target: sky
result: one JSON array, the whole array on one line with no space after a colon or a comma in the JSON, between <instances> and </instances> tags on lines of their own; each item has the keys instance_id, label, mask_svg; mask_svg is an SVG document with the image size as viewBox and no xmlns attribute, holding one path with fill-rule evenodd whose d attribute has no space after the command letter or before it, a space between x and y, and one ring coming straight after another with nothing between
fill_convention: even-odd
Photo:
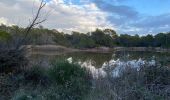
<instances>
[{"instance_id":1,"label":"sky","mask_svg":"<svg viewBox=\"0 0 170 100\"><path fill-rule=\"evenodd\" d=\"M97 28L103 29L108 28L115 30L119 34L128 34L132 35L137 34L141 35L150 34L156 34L160 32L170 32L170 0L46 0L47 4L41 13L40 18L46 17L47 21L41 24L45 27L51 29L55 29L60 31L64 31L65 33L69 33L72 31L78 31L84 33L88 32L93 31ZM18 25L24 27L28 25L32 17L36 12L41 0L0 0L0 23L7 25Z\"/></svg>"}]
</instances>

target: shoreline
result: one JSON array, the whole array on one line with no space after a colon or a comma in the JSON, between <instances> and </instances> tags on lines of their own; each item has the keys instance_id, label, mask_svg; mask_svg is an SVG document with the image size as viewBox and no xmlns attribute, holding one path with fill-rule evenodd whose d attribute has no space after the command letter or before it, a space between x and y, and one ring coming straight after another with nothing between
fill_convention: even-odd
<instances>
[{"instance_id":1,"label":"shoreline","mask_svg":"<svg viewBox=\"0 0 170 100\"><path fill-rule=\"evenodd\" d=\"M115 47L111 48L107 47L100 47L83 49L69 48L64 46L58 45L27 45L23 47L26 47L31 54L38 54L36 53L40 54L43 53L50 54L48 53L55 54L53 53L58 54L68 53L77 52L82 52L97 53L109 53L114 52L129 51L150 52L159 52L157 53L165 52L170 53L170 49L168 49L157 47Z\"/></svg>"},{"instance_id":2,"label":"shoreline","mask_svg":"<svg viewBox=\"0 0 170 100\"><path fill-rule=\"evenodd\" d=\"M156 47L115 47L114 49L113 47L114 51L133 51L146 52L156 52L160 53L165 52L170 53L170 48L166 48Z\"/></svg>"}]
</instances>

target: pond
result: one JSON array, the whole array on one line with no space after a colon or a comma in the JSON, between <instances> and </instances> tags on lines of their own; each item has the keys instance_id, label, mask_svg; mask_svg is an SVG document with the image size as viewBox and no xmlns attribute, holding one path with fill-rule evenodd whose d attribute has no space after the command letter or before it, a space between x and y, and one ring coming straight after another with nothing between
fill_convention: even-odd
<instances>
[{"instance_id":1,"label":"pond","mask_svg":"<svg viewBox=\"0 0 170 100\"><path fill-rule=\"evenodd\" d=\"M93 66L97 67L95 68L101 68L104 63L105 62L109 62L109 61L114 59L115 60L120 59L118 60L122 61L139 60L140 59L148 61L153 60L153 59L160 63L160 64L165 65L170 65L170 53L164 53L146 52L127 52L123 51L125 52L116 52L104 53L100 53L82 52L78 52L68 53L56 55L50 54L51 55L45 54L33 54L31 57L32 61L35 63L40 63L44 66L48 65L48 63L54 60L62 60L70 58L72 58L73 62L84 62L91 61Z\"/></svg>"}]
</instances>

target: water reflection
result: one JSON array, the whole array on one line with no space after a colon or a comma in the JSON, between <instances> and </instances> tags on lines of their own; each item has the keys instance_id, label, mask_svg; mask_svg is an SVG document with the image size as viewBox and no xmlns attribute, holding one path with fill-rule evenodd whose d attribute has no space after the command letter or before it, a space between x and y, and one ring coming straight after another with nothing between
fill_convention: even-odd
<instances>
[{"instance_id":1,"label":"water reflection","mask_svg":"<svg viewBox=\"0 0 170 100\"><path fill-rule=\"evenodd\" d=\"M71 57L72 57L73 62L85 62L90 61L92 66L95 66L97 68L101 68L104 63L107 62L108 62L113 59L115 60L126 61L138 60L140 59L144 60L149 61L153 59L154 59L164 65L169 65L170 63L170 54L165 53L161 53L145 52L123 52L107 53L95 53L79 52L74 52L76 53L72 53L57 55L46 55L34 54L30 57L33 62L36 63L42 63L43 66L46 65L55 59L56 60L67 59Z\"/></svg>"},{"instance_id":2,"label":"water reflection","mask_svg":"<svg viewBox=\"0 0 170 100\"><path fill-rule=\"evenodd\" d=\"M164 53L143 52L125 52L107 53L95 53L79 52L75 52L77 53L72 53L57 55L47 55L33 54L30 58L35 65L37 63L43 67L48 67L50 63L54 60L59 60L64 59L62 60L67 60L71 63L76 63L89 70L94 78L99 78L104 77L108 75L108 73L112 75L114 77L118 77L121 71L125 69L126 67L130 67L135 69L138 71L139 71L141 67L147 64L148 65L152 66L159 62L160 64L165 65L170 65L170 54Z\"/></svg>"},{"instance_id":3,"label":"water reflection","mask_svg":"<svg viewBox=\"0 0 170 100\"><path fill-rule=\"evenodd\" d=\"M117 60L111 59L111 60L107 62L107 61L103 63L102 67L98 68L97 68L91 64L94 63L90 60L84 62L78 61L80 62L73 62L73 61L72 57L69 58L67 58L67 60L69 63L73 63L78 64L82 67L87 69L91 74L93 78L98 79L98 78L102 78L106 77L106 76L111 74L111 77L119 77L119 76L123 70L125 70L127 68L132 68L136 70L136 71L140 71L141 68L145 66L154 66L156 65L156 61L153 59L150 61L143 60L140 58L137 60L121 61L118 59Z\"/></svg>"}]
</instances>

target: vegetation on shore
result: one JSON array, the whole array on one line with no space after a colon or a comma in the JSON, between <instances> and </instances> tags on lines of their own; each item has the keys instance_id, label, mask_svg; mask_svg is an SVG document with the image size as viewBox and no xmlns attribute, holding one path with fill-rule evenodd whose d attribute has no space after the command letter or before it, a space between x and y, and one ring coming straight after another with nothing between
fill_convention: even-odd
<instances>
[{"instance_id":1,"label":"vegetation on shore","mask_svg":"<svg viewBox=\"0 0 170 100\"><path fill-rule=\"evenodd\" d=\"M79 48L83 49L84 48L88 48L103 47L101 46L108 47L152 47L156 47L169 48L170 46L170 33L161 33L154 35L149 34L144 36L134 35L122 34L118 35L115 31L111 29L107 29L103 30L97 29L95 31L86 33L86 34L73 31L71 34L66 34L62 32L60 32L54 29L52 30L46 29L41 26L41 27L32 29L27 37L27 43L23 44L26 45L41 45L50 44L66 46L66 47ZM9 42L13 40L14 43L19 39L25 36L24 35L23 33L25 29L17 26L13 26L9 27L10 26L1 25L0 28L1 31L0 40L7 41ZM4 44L4 42L0 42L0 44ZM17 34L16 31L16 30L18 30Z\"/></svg>"},{"instance_id":2,"label":"vegetation on shore","mask_svg":"<svg viewBox=\"0 0 170 100\"><path fill-rule=\"evenodd\" d=\"M20 71L8 73L9 74L4 74L4 77L0 77L5 81L1 81L0 86L1 86L0 97L1 100L6 100L10 99L15 100L81 100L88 92L91 88L90 81L91 81L90 76L86 70L75 64L70 64L66 61L56 61L51 64L51 65L49 69L43 68L39 66L34 66L28 69L20 69ZM6 93L8 92L9 94Z\"/></svg>"},{"instance_id":3,"label":"vegetation on shore","mask_svg":"<svg viewBox=\"0 0 170 100\"><path fill-rule=\"evenodd\" d=\"M79 65L75 64L63 60L61 61L55 61L51 64L49 68L44 68L40 66L36 65L29 68L20 68L16 67L17 70L12 69L12 72L5 73L1 73L0 94L0 99L5 100L104 100L133 100L137 99L142 100L146 99L149 100L170 100L170 87L169 89L170 83L170 67L164 67L159 65L153 66L143 66L139 71L133 68L128 67L120 73L119 77L113 77L111 73L107 75L107 77L92 78L92 77L89 71ZM109 69L109 65L105 70Z\"/></svg>"}]
</instances>

